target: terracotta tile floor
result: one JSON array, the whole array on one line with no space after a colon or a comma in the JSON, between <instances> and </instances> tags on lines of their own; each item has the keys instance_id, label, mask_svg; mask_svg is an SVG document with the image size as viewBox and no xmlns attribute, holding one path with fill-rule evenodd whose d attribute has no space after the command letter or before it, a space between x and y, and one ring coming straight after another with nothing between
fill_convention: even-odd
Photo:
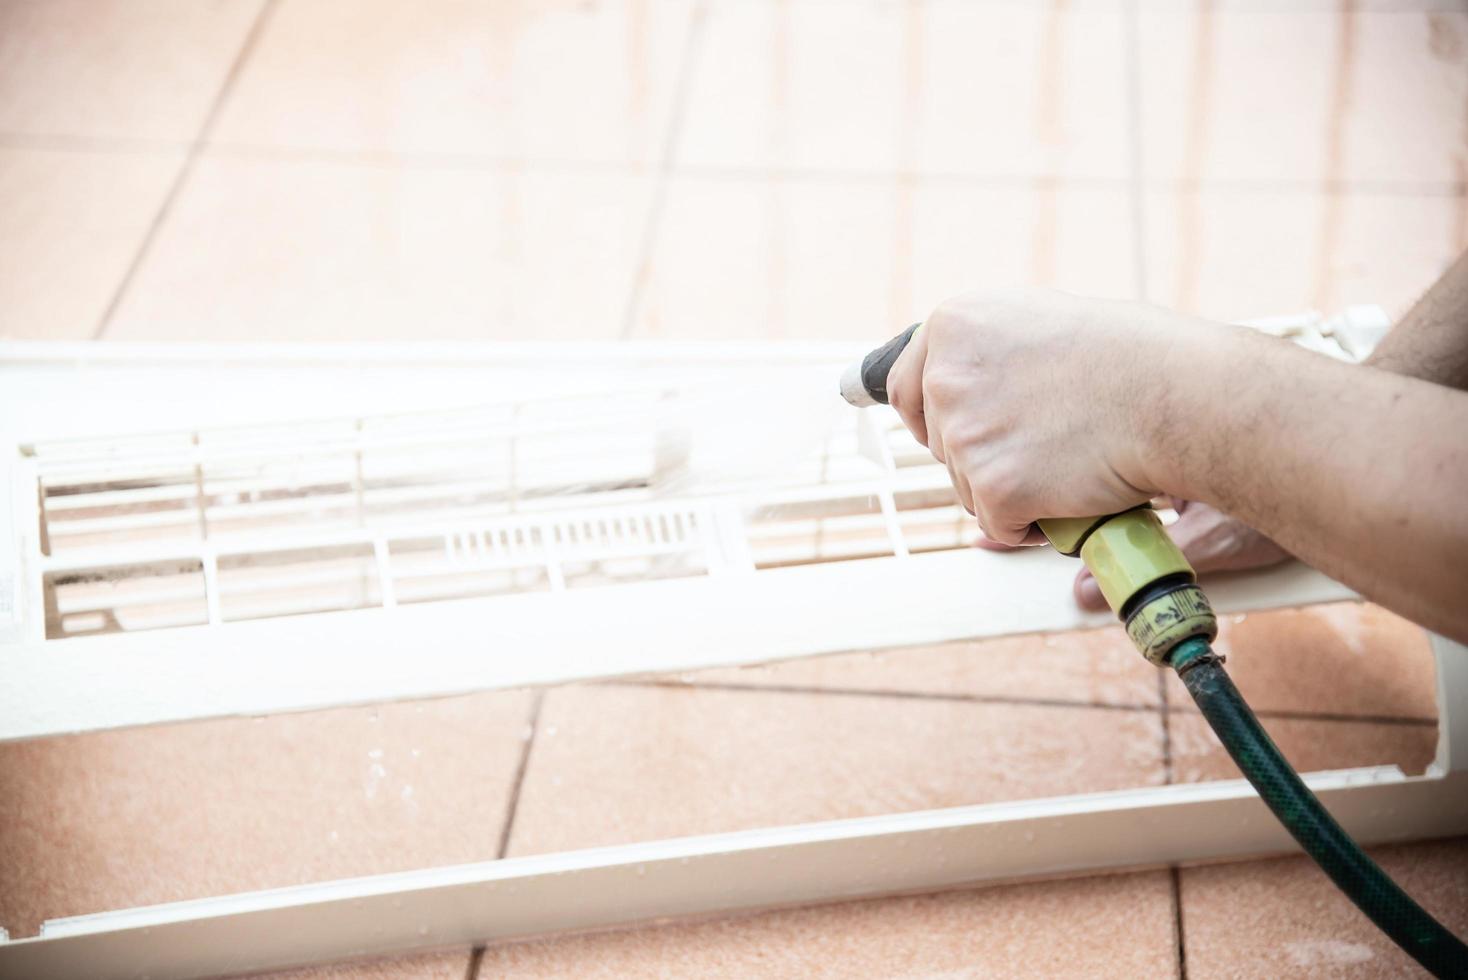
<instances>
[{"instance_id":1,"label":"terracotta tile floor","mask_svg":"<svg viewBox=\"0 0 1468 980\"><path fill-rule=\"evenodd\" d=\"M1064 707L973 703L926 698L600 685L562 688L548 692L522 786L509 854L518 855L768 826L1159 784L1165 779L1159 713Z\"/></svg>"},{"instance_id":2,"label":"terracotta tile floor","mask_svg":"<svg viewBox=\"0 0 1468 980\"><path fill-rule=\"evenodd\" d=\"M75 142L104 151L109 143L189 143L196 138L265 4L265 0L217 0L206 5L189 0L154 0L140 4L122 0L25 0L0 4L0 134L10 140Z\"/></svg>"},{"instance_id":3,"label":"terracotta tile floor","mask_svg":"<svg viewBox=\"0 0 1468 980\"><path fill-rule=\"evenodd\" d=\"M91 338L113 299L118 284L133 262L137 249L183 163L183 152L85 152L40 145L0 145L0 198L7 202L0 223L0 333L7 337L67 340Z\"/></svg>"},{"instance_id":4,"label":"terracotta tile floor","mask_svg":"<svg viewBox=\"0 0 1468 980\"><path fill-rule=\"evenodd\" d=\"M277 980L465 980L471 967L471 951L464 950L442 952L337 964L278 972L270 975Z\"/></svg>"},{"instance_id":5,"label":"terracotta tile floor","mask_svg":"<svg viewBox=\"0 0 1468 980\"><path fill-rule=\"evenodd\" d=\"M1399 312L1468 241L1468 12L1449 0L1172 3L1105 0L511 0L495 4L326 0L10 0L0 17L0 337L124 340L579 338L882 338L971 283L1025 283L1155 301L1225 318L1373 301ZM240 889L605 842L1085 789L1233 776L1232 769L1175 684L1162 683L1113 630L863 654L633 684L584 685L547 692L536 726L525 692L58 739L0 747L0 926L27 936L43 918ZM1284 860L960 891L326 967L293 977L1087 975L1398 976L1406 963L1302 860ZM1289 754L1305 769L1389 762L1420 770L1436 737L1430 660L1416 630L1378 609L1350 604L1250 616L1225 625L1230 668ZM1387 868L1459 933L1468 929L1468 840L1381 850ZM1091 735L1074 758L1044 732L1078 727Z\"/></svg>"},{"instance_id":6,"label":"terracotta tile floor","mask_svg":"<svg viewBox=\"0 0 1468 980\"><path fill-rule=\"evenodd\" d=\"M317 340L472 339L493 331L491 324L516 324L536 337L615 339L621 330L622 305L633 278L634 256L623 246L642 226L650 188L645 177L608 173L404 168L374 161L212 156L198 161L171 212L168 235L159 239L116 311L107 336L122 340L198 340L226 336L261 341Z\"/></svg>"},{"instance_id":7,"label":"terracotta tile floor","mask_svg":"<svg viewBox=\"0 0 1468 980\"><path fill-rule=\"evenodd\" d=\"M515 161L647 164L659 159L688 46L695 5L678 0L584 3L573 0L521 0L509 3L404 3L382 0L351 3L291 0L276 4L223 107L214 137L218 142L283 150L324 150L350 155L373 151L409 157L426 155Z\"/></svg>"},{"instance_id":8,"label":"terracotta tile floor","mask_svg":"<svg viewBox=\"0 0 1468 980\"><path fill-rule=\"evenodd\" d=\"M1172 887L1166 871L1021 885L819 907L699 923L497 947L486 950L477 977L565 977L602 978L688 976L724 978L1054 976L1118 978L1167 975L1176 969ZM1065 930L1036 930L1031 922L1066 923Z\"/></svg>"},{"instance_id":9,"label":"terracotta tile floor","mask_svg":"<svg viewBox=\"0 0 1468 980\"><path fill-rule=\"evenodd\" d=\"M531 714L532 696L524 692L501 692L459 698L105 732L0 745L0 925L14 936L32 935L45 918L366 874L496 858Z\"/></svg>"}]
</instances>

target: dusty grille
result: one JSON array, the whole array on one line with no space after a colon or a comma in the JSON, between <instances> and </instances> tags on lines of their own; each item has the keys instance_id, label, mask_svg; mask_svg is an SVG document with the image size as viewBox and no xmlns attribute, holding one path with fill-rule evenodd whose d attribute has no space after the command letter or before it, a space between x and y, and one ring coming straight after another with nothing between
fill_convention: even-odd
<instances>
[{"instance_id":1,"label":"dusty grille","mask_svg":"<svg viewBox=\"0 0 1468 980\"><path fill-rule=\"evenodd\" d=\"M680 422L674 394L658 391L515 403L470 410L44 443L23 448L34 470L39 526L37 560L45 636L51 639L540 591L586 588L964 547L972 531L946 484L946 476L889 415L852 413L804 458L790 461L780 485L730 487L687 480L697 467L695 437Z\"/></svg>"}]
</instances>

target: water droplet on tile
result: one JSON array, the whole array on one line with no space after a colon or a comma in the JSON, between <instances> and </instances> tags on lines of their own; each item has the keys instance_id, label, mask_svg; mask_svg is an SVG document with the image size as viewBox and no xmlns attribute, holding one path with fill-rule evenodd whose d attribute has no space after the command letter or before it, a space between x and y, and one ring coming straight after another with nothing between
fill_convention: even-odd
<instances>
[{"instance_id":1,"label":"water droplet on tile","mask_svg":"<svg viewBox=\"0 0 1468 980\"><path fill-rule=\"evenodd\" d=\"M556 725L548 725L545 730L546 737L554 737L557 735L558 729Z\"/></svg>"},{"instance_id":2,"label":"water droplet on tile","mask_svg":"<svg viewBox=\"0 0 1468 980\"><path fill-rule=\"evenodd\" d=\"M636 875L640 877L645 876L646 872L646 865L639 865L636 869Z\"/></svg>"}]
</instances>

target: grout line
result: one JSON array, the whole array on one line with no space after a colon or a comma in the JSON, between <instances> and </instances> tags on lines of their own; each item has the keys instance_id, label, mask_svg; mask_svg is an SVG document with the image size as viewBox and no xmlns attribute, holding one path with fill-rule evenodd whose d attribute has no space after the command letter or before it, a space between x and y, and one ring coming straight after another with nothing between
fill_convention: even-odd
<instances>
[{"instance_id":1,"label":"grout line","mask_svg":"<svg viewBox=\"0 0 1468 980\"><path fill-rule=\"evenodd\" d=\"M1196 182L1206 171L1214 75L1215 13L1213 0L1203 0L1197 7L1192 33L1192 51L1186 104L1188 108L1182 149L1183 157L1180 167L1185 181ZM1176 271L1168 304L1183 309L1195 308L1202 274L1203 210L1202 194L1186 192L1187 184L1180 184L1173 193L1176 210Z\"/></svg>"},{"instance_id":2,"label":"grout line","mask_svg":"<svg viewBox=\"0 0 1468 980\"><path fill-rule=\"evenodd\" d=\"M28 133L0 133L0 149L31 149L63 152L116 154L131 153L150 155L169 154L187 150L192 142L188 140L139 137L96 137L73 134L36 132Z\"/></svg>"},{"instance_id":3,"label":"grout line","mask_svg":"<svg viewBox=\"0 0 1468 980\"><path fill-rule=\"evenodd\" d=\"M663 164L549 158L531 158L465 153L375 150L339 150L326 148L273 146L215 141L208 147L214 156L331 162L347 165L391 167L404 170L425 169L520 172L527 169L578 174L638 176L663 174ZM1139 180L1142 190L1227 191L1250 193L1333 194L1357 193L1383 197L1456 198L1463 192L1459 181L1340 178L1324 181L1312 178L1194 177L1184 176L1142 177L1139 163L1136 172L1124 176L1056 175L1044 178L1058 189L1124 190ZM723 165L696 163L667 167L671 175L709 180L794 182L887 185L894 182L960 188L1033 188L1036 180L1034 173L973 174L956 171L896 169L833 169L755 165Z\"/></svg>"},{"instance_id":4,"label":"grout line","mask_svg":"<svg viewBox=\"0 0 1468 980\"><path fill-rule=\"evenodd\" d=\"M687 112L693 71L702 46L706 9L700 2L692 11L684 55L677 74L676 90L645 223L637 249L637 259L625 309L623 313L620 339L629 339L635 327L635 318L646 288L656 237L665 208L673 165Z\"/></svg>"},{"instance_id":5,"label":"grout line","mask_svg":"<svg viewBox=\"0 0 1468 980\"><path fill-rule=\"evenodd\" d=\"M1156 669L1157 677L1158 706L1161 724L1161 751L1165 784L1171 784L1175 781L1170 722L1171 709L1165 668Z\"/></svg>"},{"instance_id":6,"label":"grout line","mask_svg":"<svg viewBox=\"0 0 1468 980\"><path fill-rule=\"evenodd\" d=\"M689 690L712 690L733 692L805 695L827 695L841 697L857 697L1038 707L1057 707L1137 712L1157 710L1155 705L1131 703L1113 704L1045 698L1032 698L902 691L898 690L827 687L812 687L797 685L749 685L730 683L688 683L673 681L641 680L608 680L600 683L610 686L653 687Z\"/></svg>"},{"instance_id":7,"label":"grout line","mask_svg":"<svg viewBox=\"0 0 1468 980\"><path fill-rule=\"evenodd\" d=\"M347 166L380 167L406 171L419 170L441 170L475 172L522 173L528 170L559 173L605 176L609 175L638 176L656 172L657 166L646 162L511 155L455 151L403 150L365 148L344 148L259 144L234 141L214 141L208 146L212 156L296 162L332 163Z\"/></svg>"},{"instance_id":8,"label":"grout line","mask_svg":"<svg viewBox=\"0 0 1468 980\"><path fill-rule=\"evenodd\" d=\"M113 320L123 300L157 239L164 224L192 173L226 101L273 13L277 0L265 0L245 37L218 90L196 137L189 145L187 154L146 231L132 259L120 280L92 335L91 340L100 340Z\"/></svg>"},{"instance_id":9,"label":"grout line","mask_svg":"<svg viewBox=\"0 0 1468 980\"><path fill-rule=\"evenodd\" d=\"M1135 300L1146 302L1148 298L1144 181L1142 159L1142 127L1140 61L1141 55L1140 32L1140 17L1136 0L1127 0L1122 11L1126 66L1125 71L1129 183L1131 202L1132 240Z\"/></svg>"},{"instance_id":10,"label":"grout line","mask_svg":"<svg viewBox=\"0 0 1468 980\"><path fill-rule=\"evenodd\" d=\"M1324 196L1358 194L1387 197L1456 197L1461 189L1457 181L1418 181L1348 178L1341 177L1322 179L1224 177L1183 176L1143 179L1143 188L1199 192L1212 191L1317 195Z\"/></svg>"},{"instance_id":11,"label":"grout line","mask_svg":"<svg viewBox=\"0 0 1468 980\"><path fill-rule=\"evenodd\" d=\"M496 852L497 859L506 858L517 814L521 791L535 740L538 734L538 725L545 694L544 689L535 689L528 724L530 731L525 743L514 775L505 818Z\"/></svg>"},{"instance_id":12,"label":"grout line","mask_svg":"<svg viewBox=\"0 0 1468 980\"><path fill-rule=\"evenodd\" d=\"M1333 723L1353 723L1408 726L1437 726L1437 718L1369 715L1358 715L1336 712L1317 712L1282 709L1263 709L1253 711L1260 719L1311 721ZM1169 713L1201 714L1198 708L1193 705L1169 707Z\"/></svg>"},{"instance_id":13,"label":"grout line","mask_svg":"<svg viewBox=\"0 0 1468 980\"><path fill-rule=\"evenodd\" d=\"M1358 19L1349 2L1342 2L1337 16L1339 35L1333 69L1330 100L1326 115L1326 159L1321 181L1326 188L1339 181L1345 162L1345 128L1352 109L1353 78L1357 55ZM1335 291L1337 247L1343 223L1343 205L1338 196L1327 192L1320 220L1316 249L1315 273L1312 293L1316 308L1322 308L1333 300Z\"/></svg>"},{"instance_id":14,"label":"grout line","mask_svg":"<svg viewBox=\"0 0 1468 980\"><path fill-rule=\"evenodd\" d=\"M547 157L529 158L470 153L337 149L211 141L207 146L211 157L296 162L320 162L351 166L420 170L511 173L529 171L567 174L640 176L660 173L658 165ZM1034 174L1010 173L974 174L950 171L832 169L686 164L671 168L672 175L711 180L764 181L885 185L898 181L922 187L1033 189ZM1141 189L1202 192L1219 191L1252 194L1359 194L1379 197L1424 198L1458 198L1464 195L1461 181L1424 181L1350 178L1321 179L1165 176L1141 179ZM60 152L156 154L191 150L192 142L118 137L97 138L64 134L0 134L0 149L31 149ZM1059 175L1044 178L1058 189L1129 190L1140 175L1131 173L1125 176Z\"/></svg>"},{"instance_id":15,"label":"grout line","mask_svg":"<svg viewBox=\"0 0 1468 980\"><path fill-rule=\"evenodd\" d=\"M680 690L709 690L756 694L762 693L881 698L900 700L919 700L1038 707L1051 707L1142 712L1159 710L1160 704L1091 702L1068 699L926 692L876 688L872 689L797 685L766 685L725 682L692 682L627 678L590 682L602 686L666 688ZM1266 719L1414 726L1436 726L1436 718L1359 715L1343 713L1264 709L1254 711L1259 718ZM1200 714L1195 706L1173 706L1166 704L1166 714ZM1165 747L1170 756L1170 729Z\"/></svg>"},{"instance_id":16,"label":"grout line","mask_svg":"<svg viewBox=\"0 0 1468 980\"><path fill-rule=\"evenodd\" d=\"M1187 969L1181 880L1180 875L1180 868L1173 864L1170 868L1174 916L1174 928L1176 943L1176 957L1179 980L1187 980Z\"/></svg>"},{"instance_id":17,"label":"grout line","mask_svg":"<svg viewBox=\"0 0 1468 980\"><path fill-rule=\"evenodd\" d=\"M486 948L486 944L479 944L472 947L469 958L467 968L465 975L465 980L477 980L483 958Z\"/></svg>"}]
</instances>

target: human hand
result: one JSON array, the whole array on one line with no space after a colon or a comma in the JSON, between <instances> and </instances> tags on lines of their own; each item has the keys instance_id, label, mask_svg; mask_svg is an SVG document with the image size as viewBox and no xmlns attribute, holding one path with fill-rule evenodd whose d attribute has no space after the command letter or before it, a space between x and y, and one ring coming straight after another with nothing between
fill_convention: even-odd
<instances>
[{"instance_id":1,"label":"human hand","mask_svg":"<svg viewBox=\"0 0 1468 980\"><path fill-rule=\"evenodd\" d=\"M1031 523L1040 518L1102 515L1124 511L1167 489L1153 473L1168 420L1165 392L1170 357L1205 358L1217 327L1143 305L1083 299L1048 290L965 293L938 306L887 375L887 397L913 435L947 466L958 497L989 539L1012 546L1045 541Z\"/></svg>"},{"instance_id":2,"label":"human hand","mask_svg":"<svg viewBox=\"0 0 1468 980\"><path fill-rule=\"evenodd\" d=\"M1168 528L1170 534L1196 572L1234 571L1268 567L1290 559L1289 553L1260 532L1206 504L1178 500L1175 504L1180 518ZM1077 604L1086 610L1105 611L1108 607L1093 576L1084 566L1074 579L1073 592ZM974 543L985 550L1009 551L1013 548L982 537Z\"/></svg>"}]
</instances>

